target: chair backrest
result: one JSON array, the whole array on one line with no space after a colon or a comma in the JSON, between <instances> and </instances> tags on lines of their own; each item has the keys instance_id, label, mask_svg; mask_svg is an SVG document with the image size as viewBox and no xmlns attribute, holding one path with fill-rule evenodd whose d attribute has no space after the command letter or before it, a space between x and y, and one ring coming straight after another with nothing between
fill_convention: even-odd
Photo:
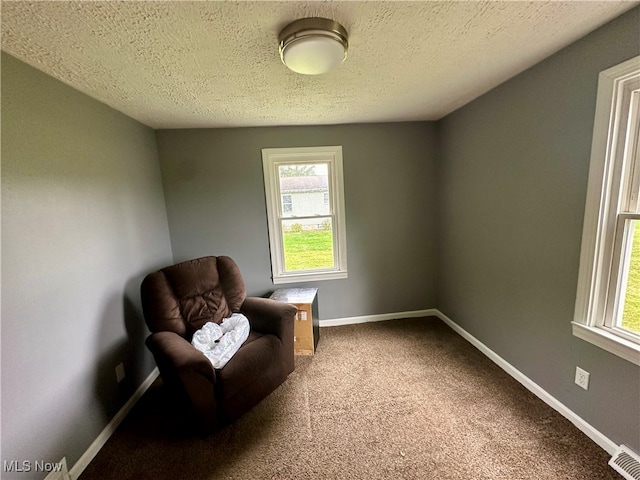
<instances>
[{"instance_id":1,"label":"chair backrest","mask_svg":"<svg viewBox=\"0 0 640 480\"><path fill-rule=\"evenodd\" d=\"M210 256L187 261L167 267L146 276L141 285L141 298L145 320L151 332L172 331L190 340L194 332L208 322L220 323L224 318L228 318L233 312L238 312L246 297L245 285L237 265L229 256Z\"/></svg>"}]
</instances>

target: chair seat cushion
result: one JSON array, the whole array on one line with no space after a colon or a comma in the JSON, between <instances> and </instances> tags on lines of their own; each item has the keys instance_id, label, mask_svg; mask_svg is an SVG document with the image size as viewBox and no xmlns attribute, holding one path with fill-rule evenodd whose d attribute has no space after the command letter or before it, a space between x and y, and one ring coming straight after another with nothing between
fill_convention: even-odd
<instances>
[{"instance_id":1,"label":"chair seat cushion","mask_svg":"<svg viewBox=\"0 0 640 480\"><path fill-rule=\"evenodd\" d=\"M275 368L281 370L279 358L281 347L281 341L274 335L267 334L251 331L247 340L230 360L222 370L216 370L216 387L223 402L242 391L251 389L245 388L265 375L269 376L269 370Z\"/></svg>"}]
</instances>

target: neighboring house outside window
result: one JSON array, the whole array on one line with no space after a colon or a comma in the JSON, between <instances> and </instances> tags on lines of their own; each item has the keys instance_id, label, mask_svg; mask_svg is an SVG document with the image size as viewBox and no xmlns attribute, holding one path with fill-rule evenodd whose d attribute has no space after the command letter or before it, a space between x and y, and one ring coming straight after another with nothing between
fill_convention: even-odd
<instances>
[{"instance_id":1,"label":"neighboring house outside window","mask_svg":"<svg viewBox=\"0 0 640 480\"><path fill-rule=\"evenodd\" d=\"M282 283L347 278L346 250L346 230L342 165L342 148L337 146L325 147L310 147L271 149L262 149L273 282Z\"/></svg>"},{"instance_id":2,"label":"neighboring house outside window","mask_svg":"<svg viewBox=\"0 0 640 480\"><path fill-rule=\"evenodd\" d=\"M579 337L640 366L640 201L640 56L601 72L599 81L581 254L573 333Z\"/></svg>"},{"instance_id":3,"label":"neighboring house outside window","mask_svg":"<svg viewBox=\"0 0 640 480\"><path fill-rule=\"evenodd\" d=\"M282 204L283 212L286 213L291 213L293 209L293 204L292 195L284 195L283 193L282 198Z\"/></svg>"},{"instance_id":4,"label":"neighboring house outside window","mask_svg":"<svg viewBox=\"0 0 640 480\"><path fill-rule=\"evenodd\" d=\"M314 216L317 214L328 214L328 175L304 175L302 176L285 176L280 178L280 190L282 195L283 211L297 217L306 216ZM314 224L312 220L308 223ZM325 203L325 195L327 199Z\"/></svg>"}]
</instances>

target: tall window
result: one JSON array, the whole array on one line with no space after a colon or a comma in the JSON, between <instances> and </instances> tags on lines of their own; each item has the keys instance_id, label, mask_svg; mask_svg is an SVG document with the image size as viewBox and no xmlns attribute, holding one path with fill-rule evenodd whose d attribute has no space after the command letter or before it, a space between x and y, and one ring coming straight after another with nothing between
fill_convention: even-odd
<instances>
[{"instance_id":1,"label":"tall window","mask_svg":"<svg viewBox=\"0 0 640 480\"><path fill-rule=\"evenodd\" d=\"M573 329L574 334L640 366L640 104L640 56L600 73L583 235L577 298Z\"/></svg>"},{"instance_id":2,"label":"tall window","mask_svg":"<svg viewBox=\"0 0 640 480\"><path fill-rule=\"evenodd\" d=\"M346 234L342 164L342 148L338 146L322 147L262 149L273 280L275 284L282 283L347 278L346 247Z\"/></svg>"}]
</instances>

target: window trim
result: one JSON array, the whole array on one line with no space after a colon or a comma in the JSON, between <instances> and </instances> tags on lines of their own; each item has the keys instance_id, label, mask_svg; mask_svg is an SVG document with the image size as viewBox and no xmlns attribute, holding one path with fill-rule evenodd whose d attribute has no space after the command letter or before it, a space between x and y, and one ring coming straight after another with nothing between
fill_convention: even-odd
<instances>
[{"instance_id":1,"label":"window trim","mask_svg":"<svg viewBox=\"0 0 640 480\"><path fill-rule=\"evenodd\" d=\"M573 335L640 366L640 345L633 335L628 335L606 322L607 296L611 295L610 284L612 270L619 268L619 253L615 250L616 234L616 225L619 221L618 201L611 201L620 197L620 185L623 174L621 170L629 133L629 123L633 124L638 118L630 120L624 99L629 94L629 104L640 83L640 55L600 73L599 78L584 222L575 310L572 325Z\"/></svg>"},{"instance_id":2,"label":"window trim","mask_svg":"<svg viewBox=\"0 0 640 480\"><path fill-rule=\"evenodd\" d=\"M263 168L265 185L265 192L272 273L273 284L341 279L348 278L347 263L346 230L342 152L342 146L322 146L318 147L269 148L262 149ZM285 270L281 225L282 216L277 168L279 164L307 164L316 162L329 163L329 186L330 204L333 208L330 215L336 220L332 226L333 230L334 268L289 272Z\"/></svg>"}]
</instances>

